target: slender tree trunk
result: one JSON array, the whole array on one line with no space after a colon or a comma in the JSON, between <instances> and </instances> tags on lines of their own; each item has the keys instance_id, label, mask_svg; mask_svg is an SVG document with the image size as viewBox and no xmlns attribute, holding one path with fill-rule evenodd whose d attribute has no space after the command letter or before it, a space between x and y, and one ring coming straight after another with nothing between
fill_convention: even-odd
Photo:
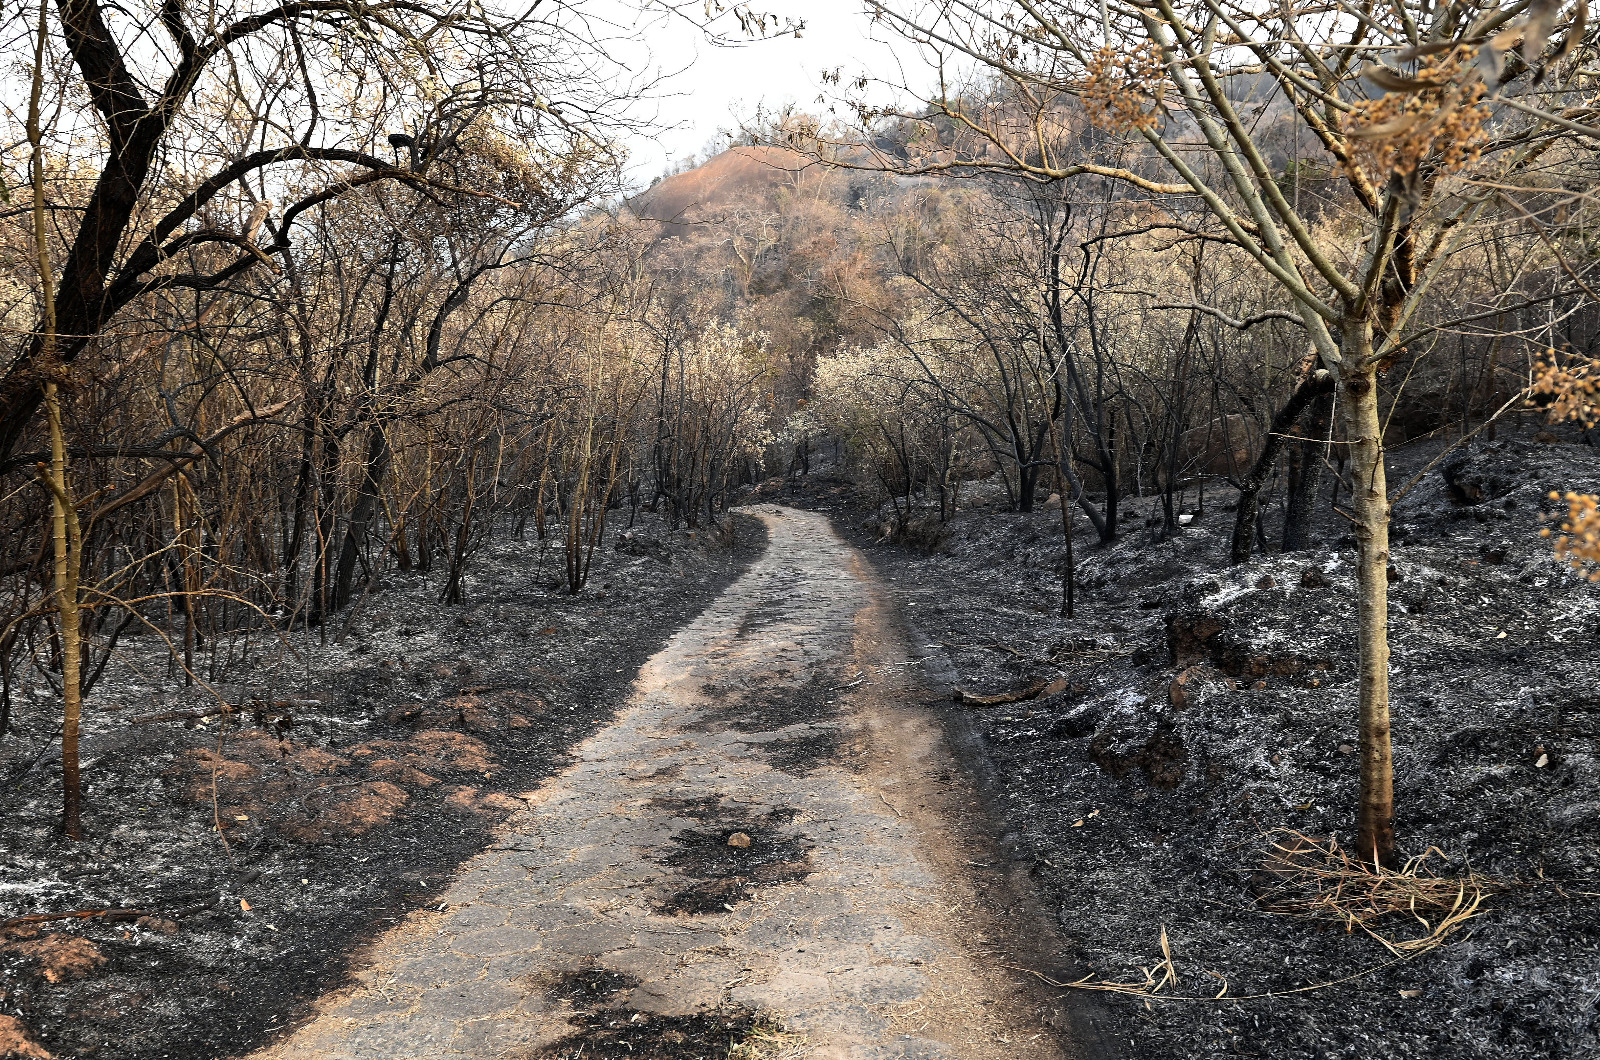
<instances>
[{"instance_id":1,"label":"slender tree trunk","mask_svg":"<svg viewBox=\"0 0 1600 1060\"><path fill-rule=\"evenodd\" d=\"M1030 513L1034 510L1035 502L1035 496L1040 465L1035 462L1031 462L1019 469L1018 510L1024 513Z\"/></svg>"},{"instance_id":2,"label":"slender tree trunk","mask_svg":"<svg viewBox=\"0 0 1600 1060\"><path fill-rule=\"evenodd\" d=\"M587 416L579 444L577 477L569 504L568 522L564 544L567 569L568 592L575 595L583 589L587 571L583 562L583 512L588 501L593 425L593 413Z\"/></svg>"},{"instance_id":3,"label":"slender tree trunk","mask_svg":"<svg viewBox=\"0 0 1600 1060\"><path fill-rule=\"evenodd\" d=\"M337 443L330 438L323 441L323 450L313 486L313 523L316 533L311 606L308 621L314 621L321 627L328 612L329 564L333 532L333 502L338 464ZM321 638L325 642L326 635L324 626Z\"/></svg>"},{"instance_id":4,"label":"slender tree trunk","mask_svg":"<svg viewBox=\"0 0 1600 1060\"><path fill-rule=\"evenodd\" d=\"M1119 529L1119 518L1121 487L1118 462L1119 455L1116 443L1117 428L1114 422L1107 426L1105 450L1106 455L1106 468L1103 473L1105 483L1106 497L1104 507L1104 540L1108 542L1116 539Z\"/></svg>"},{"instance_id":5,"label":"slender tree trunk","mask_svg":"<svg viewBox=\"0 0 1600 1060\"><path fill-rule=\"evenodd\" d=\"M193 591L193 545L185 514L183 487L185 481L181 472L172 478L174 508L173 512L174 552L179 572L179 594L180 608L185 618L183 641L184 685L192 686L194 679L194 654L196 627Z\"/></svg>"},{"instance_id":6,"label":"slender tree trunk","mask_svg":"<svg viewBox=\"0 0 1600 1060\"><path fill-rule=\"evenodd\" d=\"M400 487L397 474L393 490L393 505L391 509L389 500L385 499L386 515L393 528L392 535L398 570L409 572L413 566L409 542L409 513L400 494Z\"/></svg>"},{"instance_id":7,"label":"slender tree trunk","mask_svg":"<svg viewBox=\"0 0 1600 1060\"><path fill-rule=\"evenodd\" d=\"M64 431L57 377L60 372L54 276L49 246L41 112L48 2L40 0L27 124L31 152L30 167L34 248L43 308L43 328L40 337L43 400L47 413L51 454L49 471L41 476L52 498L53 582L61 636L63 707L62 711L63 835L74 841L81 839L81 782L79 756L79 733L82 710L80 588L82 561L82 531L69 488Z\"/></svg>"},{"instance_id":8,"label":"slender tree trunk","mask_svg":"<svg viewBox=\"0 0 1600 1060\"><path fill-rule=\"evenodd\" d=\"M1180 532L1178 504L1174 499L1180 476L1180 452L1187 406L1186 398L1190 353L1197 340L1200 322L1200 311L1192 310L1178 354L1165 419L1163 437L1165 464L1162 497L1163 522L1162 537L1166 538ZM1196 252L1191 282L1195 290L1200 290L1205 243L1201 243Z\"/></svg>"},{"instance_id":9,"label":"slender tree trunk","mask_svg":"<svg viewBox=\"0 0 1600 1060\"><path fill-rule=\"evenodd\" d=\"M1361 856L1386 865L1394 861L1393 774L1389 701L1389 648L1387 636L1387 596L1389 559L1389 510L1376 376L1369 362L1371 351L1371 326L1363 324L1347 330L1344 354L1347 373L1341 381L1343 424L1351 456L1354 520L1358 552L1356 570L1360 672L1359 683L1361 773L1357 847Z\"/></svg>"},{"instance_id":10,"label":"slender tree trunk","mask_svg":"<svg viewBox=\"0 0 1600 1060\"><path fill-rule=\"evenodd\" d=\"M63 715L62 738L63 800L62 831L71 840L81 839L81 782L79 758L79 736L82 706L82 657L79 597L82 548L81 529L68 486L63 427L57 383L50 379L43 388L50 434L51 462L47 480L53 503L52 534L54 558L54 587L61 634Z\"/></svg>"},{"instance_id":11,"label":"slender tree trunk","mask_svg":"<svg viewBox=\"0 0 1600 1060\"><path fill-rule=\"evenodd\" d=\"M301 457L296 479L289 533L284 543L283 560L285 567L285 606L292 610L298 610L301 585L301 555L306 534L313 472L312 418L308 412L303 424L304 430Z\"/></svg>"},{"instance_id":12,"label":"slender tree trunk","mask_svg":"<svg viewBox=\"0 0 1600 1060\"><path fill-rule=\"evenodd\" d=\"M1071 510L1073 501L1070 496L1072 484L1062 472L1064 455L1056 425L1054 419L1050 423L1050 439L1053 451L1058 489L1058 499L1064 534L1065 551L1063 563L1063 578L1061 614L1069 619L1075 617L1075 561L1073 545L1073 528Z\"/></svg>"},{"instance_id":13,"label":"slender tree trunk","mask_svg":"<svg viewBox=\"0 0 1600 1060\"><path fill-rule=\"evenodd\" d=\"M605 488L597 506L587 537L582 564L582 578L586 582L591 568L594 551L603 539L606 519L619 477L619 464L625 418L619 406L614 413L615 426L612 439ZM620 407L620 394L617 402Z\"/></svg>"},{"instance_id":14,"label":"slender tree trunk","mask_svg":"<svg viewBox=\"0 0 1600 1060\"><path fill-rule=\"evenodd\" d=\"M387 472L390 456L385 423L380 421L373 424L357 499L351 509L338 559L331 610L338 612L351 602L354 589L354 575L360 551L365 547L373 518L376 514L384 477Z\"/></svg>"},{"instance_id":15,"label":"slender tree trunk","mask_svg":"<svg viewBox=\"0 0 1600 1060\"><path fill-rule=\"evenodd\" d=\"M1259 511L1260 491L1283 449L1286 433L1291 430L1305 408L1316 398L1332 390L1333 380L1330 372L1315 370L1304 376L1283 408L1273 417L1259 457L1240 483L1240 493L1231 545L1230 563L1235 566L1247 562L1251 555Z\"/></svg>"},{"instance_id":16,"label":"slender tree trunk","mask_svg":"<svg viewBox=\"0 0 1600 1060\"><path fill-rule=\"evenodd\" d=\"M471 531L475 514L476 490L476 468L477 452L474 448L464 470L464 495L460 525L455 530L453 546L447 537L446 544L450 550L447 582L442 598L443 603L453 606L463 603L464 573L473 544Z\"/></svg>"}]
</instances>

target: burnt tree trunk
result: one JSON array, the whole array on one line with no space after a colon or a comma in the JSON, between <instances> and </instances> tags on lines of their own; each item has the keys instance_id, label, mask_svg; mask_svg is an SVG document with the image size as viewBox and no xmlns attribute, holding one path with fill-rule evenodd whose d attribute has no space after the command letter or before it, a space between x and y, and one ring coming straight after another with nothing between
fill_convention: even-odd
<instances>
[{"instance_id":1,"label":"burnt tree trunk","mask_svg":"<svg viewBox=\"0 0 1600 1060\"><path fill-rule=\"evenodd\" d=\"M1272 420L1261 454L1240 483L1240 495L1232 538L1230 561L1232 566L1247 562L1251 556L1258 515L1261 489L1282 452L1286 434L1309 405L1317 398L1332 391L1334 384L1333 376L1325 370L1316 370L1309 373L1301 380L1285 405Z\"/></svg>"},{"instance_id":2,"label":"burnt tree trunk","mask_svg":"<svg viewBox=\"0 0 1600 1060\"><path fill-rule=\"evenodd\" d=\"M1306 438L1290 446L1287 492L1287 505L1282 537L1282 549L1286 552L1307 550L1311 544L1311 525L1320 488L1324 458L1329 444L1329 429L1333 403L1331 394L1324 394L1315 399L1311 406L1305 429Z\"/></svg>"},{"instance_id":3,"label":"burnt tree trunk","mask_svg":"<svg viewBox=\"0 0 1600 1060\"><path fill-rule=\"evenodd\" d=\"M382 424L373 424L365 460L362 482L348 518L338 558L331 605L331 611L340 611L351 602L354 590L354 574L361 551L366 545L372 521L376 514L384 477L388 470L390 454L386 433Z\"/></svg>"}]
</instances>

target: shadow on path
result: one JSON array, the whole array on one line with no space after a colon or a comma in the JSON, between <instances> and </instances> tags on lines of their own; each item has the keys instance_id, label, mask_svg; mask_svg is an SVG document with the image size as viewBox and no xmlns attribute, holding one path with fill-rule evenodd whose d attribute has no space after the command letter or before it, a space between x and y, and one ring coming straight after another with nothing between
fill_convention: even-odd
<instances>
[{"instance_id":1,"label":"shadow on path","mask_svg":"<svg viewBox=\"0 0 1600 1060\"><path fill-rule=\"evenodd\" d=\"M413 915L370 947L351 987L324 999L316 1015L258 1057L262 1059L728 1057L795 1056L826 1060L941 1057L982 1060L1086 1057L1065 1000L1011 967L1050 950L1048 929L1022 896L972 875L993 854L972 793L946 747L918 675L857 555L814 512L762 507L771 538L766 556L644 666L620 719L579 747L575 764L527 796L529 808L509 819L497 844L466 865L437 910Z\"/></svg>"}]
</instances>

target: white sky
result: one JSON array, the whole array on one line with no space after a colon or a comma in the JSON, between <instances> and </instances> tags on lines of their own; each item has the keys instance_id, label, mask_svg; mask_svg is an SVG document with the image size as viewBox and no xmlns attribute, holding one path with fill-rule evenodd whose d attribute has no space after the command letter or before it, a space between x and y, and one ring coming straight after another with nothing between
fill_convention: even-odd
<instances>
[{"instance_id":1,"label":"white sky","mask_svg":"<svg viewBox=\"0 0 1600 1060\"><path fill-rule=\"evenodd\" d=\"M658 13L644 21L652 68L670 74L652 108L664 129L659 135L636 138L628 144L631 154L630 177L637 183L648 183L671 163L697 153L723 129L736 129L739 117L750 118L761 104L773 110L790 101L813 113L821 111L822 71L842 67L846 81L861 73L892 83L903 79L919 88L932 80L915 47L869 21L858 0L763 0L753 5L763 11L806 21L801 36L752 41L736 47L715 47L683 19L663 20ZM872 96L876 103L885 91Z\"/></svg>"}]
</instances>

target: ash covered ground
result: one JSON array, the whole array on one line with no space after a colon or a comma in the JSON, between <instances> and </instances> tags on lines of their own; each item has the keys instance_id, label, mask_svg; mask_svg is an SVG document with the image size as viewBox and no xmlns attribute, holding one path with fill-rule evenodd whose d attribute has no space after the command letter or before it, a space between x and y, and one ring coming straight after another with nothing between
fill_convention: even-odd
<instances>
[{"instance_id":1,"label":"ash covered ground","mask_svg":"<svg viewBox=\"0 0 1600 1060\"><path fill-rule=\"evenodd\" d=\"M293 633L283 645L257 634L251 662L227 668L211 694L173 677L156 637L132 641L85 705L85 841L73 847L56 838L60 761L52 750L55 697L23 695L12 732L1 741L0 944L0 1057L207 1058L247 1053L343 978L353 949L433 897L529 790L565 765L571 748L613 718L641 664L736 577L766 545L759 521L735 515L733 538L665 531L647 520L628 536L611 535L594 560L588 589L575 597L561 591L561 545L501 538L479 555L459 608L437 603L444 574L388 573L337 645L340 626ZM108 915L17 923L16 918L71 911ZM235 717L213 714L220 701L254 704Z\"/></svg>"},{"instance_id":2,"label":"ash covered ground","mask_svg":"<svg viewBox=\"0 0 1600 1060\"><path fill-rule=\"evenodd\" d=\"M875 541L884 515L866 515L844 483L812 482L795 502L832 510L841 528L854 530L905 616L912 642L944 685L982 696L1064 682L1061 692L994 706L953 707L955 727L976 731L972 763L1085 970L1101 980L1138 982L1161 961L1164 928L1179 979L1163 993L1199 997L1274 994L1254 1000L1155 1001L1100 995L1120 1019L1130 1055L1143 1058L1258 1057L1574 1058L1600 1056L1600 696L1595 667L1600 591L1556 560L1539 533L1550 490L1600 490L1600 454L1572 438L1541 445L1530 430L1455 451L1394 510L1391 633L1398 828L1403 858L1431 853L1422 872L1494 880L1480 913L1438 948L1403 961L1360 927L1272 911L1273 877L1262 878L1268 834L1279 828L1350 843L1358 784L1353 543L1322 497L1323 548L1227 567L1232 495L1209 490L1208 505L1178 537L1158 539L1158 499L1130 501L1124 539L1101 548L1078 517L1079 609L1073 621L1059 617L1063 536L1058 509L1010 514L998 493L955 517L932 552ZM1428 933L1411 915L1391 914L1370 925L1399 944ZM1422 445L1391 454L1395 488L1439 451Z\"/></svg>"}]
</instances>

